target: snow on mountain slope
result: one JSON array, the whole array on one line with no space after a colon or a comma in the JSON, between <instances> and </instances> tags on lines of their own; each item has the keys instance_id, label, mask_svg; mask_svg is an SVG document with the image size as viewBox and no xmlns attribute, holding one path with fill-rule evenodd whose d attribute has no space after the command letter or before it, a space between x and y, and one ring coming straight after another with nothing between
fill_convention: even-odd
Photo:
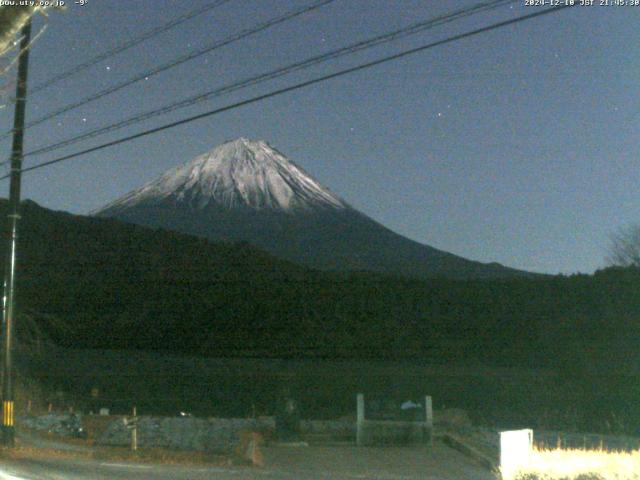
<instances>
[{"instance_id":1,"label":"snow on mountain slope","mask_svg":"<svg viewBox=\"0 0 640 480\"><path fill-rule=\"evenodd\" d=\"M113 217L130 223L172 230L218 241L244 241L289 261L324 270L357 271L365 270L419 278L445 277L450 278L495 278L526 274L495 264L481 264L411 240L390 230L347 204L313 179L309 175L264 141L252 141L242 138L223 144L183 165L173 168L158 178L93 213L98 216Z\"/></svg>"},{"instance_id":2,"label":"snow on mountain slope","mask_svg":"<svg viewBox=\"0 0 640 480\"><path fill-rule=\"evenodd\" d=\"M328 207L335 209L347 208L346 204L283 155L263 141L252 141L240 138L223 144L192 160L168 171L160 177L104 207L101 211L116 211L140 205L151 205L167 200L185 203L196 209L203 209L212 203L229 208L246 207L256 210L266 209L291 213L301 209Z\"/></svg>"}]
</instances>

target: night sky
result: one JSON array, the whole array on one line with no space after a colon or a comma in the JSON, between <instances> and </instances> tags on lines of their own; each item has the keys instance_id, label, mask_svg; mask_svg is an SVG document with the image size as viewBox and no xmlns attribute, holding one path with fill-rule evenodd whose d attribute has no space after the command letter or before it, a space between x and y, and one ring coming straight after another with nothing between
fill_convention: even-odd
<instances>
[{"instance_id":1,"label":"night sky","mask_svg":"<svg viewBox=\"0 0 640 480\"><path fill-rule=\"evenodd\" d=\"M85 214L226 140L241 136L266 140L356 208L406 237L472 259L540 272L557 273L591 272L603 266L609 235L621 227L640 222L639 169L640 121L640 7L577 7L473 37L228 112L23 175L23 196L49 208ZM337 0L332 4L206 55L26 131L26 147L28 151L213 88L462 7L479 1ZM28 98L27 121L173 59L312 0L234 0ZM47 26L30 54L30 87L212 0L90 0L82 7L67 1L69 9L35 19L34 30ZM50 154L25 158L27 166L375 58L534 11L523 2L485 13L209 101ZM0 111L2 131L11 129L13 110L11 104ZM1 142L5 158L9 155L10 141ZM8 195L8 182L4 180L3 195ZM14 71L2 81L13 82Z\"/></svg>"}]
</instances>

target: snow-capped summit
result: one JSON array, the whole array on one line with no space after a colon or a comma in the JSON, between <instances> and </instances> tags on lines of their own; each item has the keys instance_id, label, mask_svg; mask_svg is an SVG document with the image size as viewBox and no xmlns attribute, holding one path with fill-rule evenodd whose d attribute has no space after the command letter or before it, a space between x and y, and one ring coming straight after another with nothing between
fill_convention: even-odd
<instances>
[{"instance_id":1,"label":"snow-capped summit","mask_svg":"<svg viewBox=\"0 0 640 480\"><path fill-rule=\"evenodd\" d=\"M169 170L160 177L146 184L107 206L102 210L117 210L143 204L151 205L169 200L186 204L195 209L201 209L211 205L229 208L246 207L256 210L267 209L288 212L320 207L328 207L340 209L348 207L344 202L312 178L300 168L264 141L252 141L245 138L239 138L220 145L212 150L186 163Z\"/></svg>"}]
</instances>

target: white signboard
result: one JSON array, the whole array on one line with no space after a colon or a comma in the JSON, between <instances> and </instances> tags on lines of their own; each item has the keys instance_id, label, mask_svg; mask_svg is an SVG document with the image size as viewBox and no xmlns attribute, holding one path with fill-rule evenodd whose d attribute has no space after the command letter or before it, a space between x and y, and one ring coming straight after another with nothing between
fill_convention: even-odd
<instances>
[{"instance_id":1,"label":"white signboard","mask_svg":"<svg viewBox=\"0 0 640 480\"><path fill-rule=\"evenodd\" d=\"M518 470L528 466L530 461L533 443L533 431L530 429L522 429L524 430L506 431L500 432L500 469L504 480L508 480L514 477Z\"/></svg>"}]
</instances>

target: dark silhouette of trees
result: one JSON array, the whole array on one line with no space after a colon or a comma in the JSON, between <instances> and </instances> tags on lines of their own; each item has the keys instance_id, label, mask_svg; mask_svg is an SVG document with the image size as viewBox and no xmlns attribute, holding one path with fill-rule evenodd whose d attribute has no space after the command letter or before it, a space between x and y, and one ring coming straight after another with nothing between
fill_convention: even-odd
<instances>
[{"instance_id":1,"label":"dark silhouette of trees","mask_svg":"<svg viewBox=\"0 0 640 480\"><path fill-rule=\"evenodd\" d=\"M631 225L618 231L611 235L608 258L607 259L610 265L614 266L629 267L640 267L640 225Z\"/></svg>"}]
</instances>

